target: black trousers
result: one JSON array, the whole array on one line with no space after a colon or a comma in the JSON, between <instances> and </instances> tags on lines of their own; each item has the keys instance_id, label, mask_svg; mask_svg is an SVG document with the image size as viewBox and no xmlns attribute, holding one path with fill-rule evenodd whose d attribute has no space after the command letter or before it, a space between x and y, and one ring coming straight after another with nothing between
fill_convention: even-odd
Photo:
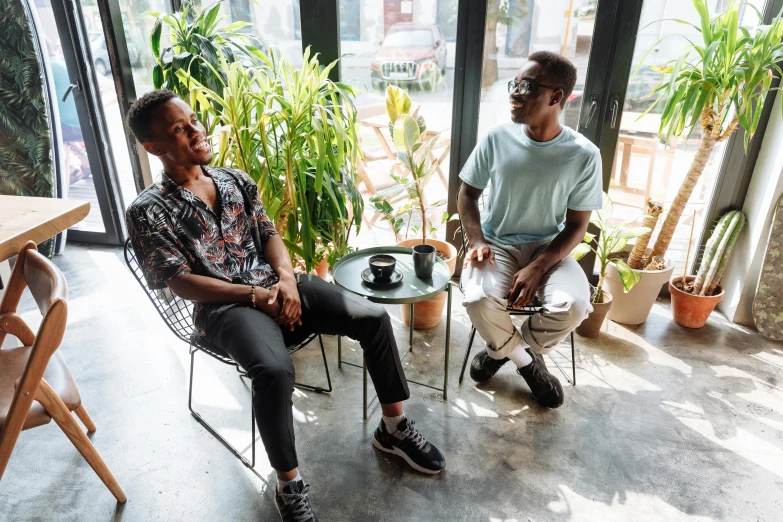
<instances>
[{"instance_id":1,"label":"black trousers","mask_svg":"<svg viewBox=\"0 0 783 522\"><path fill-rule=\"evenodd\" d=\"M271 317L256 309L242 306L230 309L219 316L208 331L208 339L229 354L247 373L252 382L255 410L259 431L272 467L280 471L288 471L298 467L293 424L292 397L294 386L294 366L287 347L298 343L312 333L346 336L360 342L368 370L381 404L400 402L409 398L408 386L402 367L389 316L382 307L332 284L327 283L316 276L303 275L296 277L302 305L302 324L292 332L279 326Z\"/></svg>"}]
</instances>

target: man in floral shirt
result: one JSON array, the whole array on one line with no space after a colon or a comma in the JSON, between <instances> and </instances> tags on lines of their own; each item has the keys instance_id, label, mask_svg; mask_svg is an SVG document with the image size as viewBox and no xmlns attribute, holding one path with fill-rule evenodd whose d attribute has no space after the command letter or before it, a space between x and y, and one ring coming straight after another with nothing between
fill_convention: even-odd
<instances>
[{"instance_id":1,"label":"man in floral shirt","mask_svg":"<svg viewBox=\"0 0 783 522\"><path fill-rule=\"evenodd\" d=\"M426 441L403 412L402 401L410 397L389 318L383 308L315 277L295 275L285 245L266 215L255 185L248 175L238 170L207 167L213 156L204 129L191 108L171 91L154 91L140 98L128 112L128 126L147 151L160 159L164 168L161 181L145 189L127 210L130 238L150 288L168 288L181 298L195 302L194 320L200 341L214 345L229 354L245 370L252 381L258 426L270 463L277 473L276 503L283 521L316 521L308 497L309 486L299 476L293 426L292 403L294 369L287 347L315 333L347 336L359 341L384 414L372 442L379 450L400 456L417 471L433 474L441 471L446 464L441 451Z\"/></svg>"}]
</instances>

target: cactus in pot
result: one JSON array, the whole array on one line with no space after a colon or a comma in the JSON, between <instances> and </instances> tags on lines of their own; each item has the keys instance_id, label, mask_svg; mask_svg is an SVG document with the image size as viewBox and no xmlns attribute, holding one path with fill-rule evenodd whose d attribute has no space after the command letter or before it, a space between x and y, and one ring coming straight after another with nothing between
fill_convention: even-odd
<instances>
[{"instance_id":1,"label":"cactus in pot","mask_svg":"<svg viewBox=\"0 0 783 522\"><path fill-rule=\"evenodd\" d=\"M741 211L735 210L725 213L719 220L706 246L701 265L694 283L693 294L703 296L712 296L719 283L739 235L745 223L745 216Z\"/></svg>"},{"instance_id":2,"label":"cactus in pot","mask_svg":"<svg viewBox=\"0 0 783 522\"><path fill-rule=\"evenodd\" d=\"M719 283L745 221L745 217L742 212L735 210L726 213L719 220L706 246L699 272L696 276L686 276L673 278L669 284L674 322L680 325L691 328L700 328L706 323L712 311L723 298L724 292Z\"/></svg>"}]
</instances>

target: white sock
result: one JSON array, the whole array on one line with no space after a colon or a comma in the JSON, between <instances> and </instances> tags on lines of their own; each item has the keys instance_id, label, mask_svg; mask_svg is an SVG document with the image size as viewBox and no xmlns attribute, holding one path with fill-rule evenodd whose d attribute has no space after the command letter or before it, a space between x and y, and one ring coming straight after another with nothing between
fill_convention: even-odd
<instances>
[{"instance_id":1,"label":"white sock","mask_svg":"<svg viewBox=\"0 0 783 522\"><path fill-rule=\"evenodd\" d=\"M406 417L404 413L398 416L390 417L383 415L382 418L385 424L387 431L392 434L396 432L398 428L400 422Z\"/></svg>"},{"instance_id":2,"label":"white sock","mask_svg":"<svg viewBox=\"0 0 783 522\"><path fill-rule=\"evenodd\" d=\"M284 487L292 483L303 480L297 468L297 474L295 478L290 481L285 481L281 480L278 476L278 491L282 491Z\"/></svg>"},{"instance_id":3,"label":"white sock","mask_svg":"<svg viewBox=\"0 0 783 522\"><path fill-rule=\"evenodd\" d=\"M521 368L530 364L534 361L531 356L526 350L530 346L523 342L518 345L507 357L518 367L516 368Z\"/></svg>"}]
</instances>

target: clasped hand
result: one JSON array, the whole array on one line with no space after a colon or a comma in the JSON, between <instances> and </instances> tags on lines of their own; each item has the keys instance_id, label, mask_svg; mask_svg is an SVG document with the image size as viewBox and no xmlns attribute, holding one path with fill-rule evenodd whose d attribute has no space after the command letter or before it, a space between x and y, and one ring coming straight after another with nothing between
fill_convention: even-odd
<instances>
[{"instance_id":1,"label":"clasped hand","mask_svg":"<svg viewBox=\"0 0 783 522\"><path fill-rule=\"evenodd\" d=\"M302 326L301 316L302 314L300 296L298 290L296 280L289 276L283 276L278 282L269 288L269 295L262 310L269 315L274 318L277 323L288 328L292 332L296 326Z\"/></svg>"}]
</instances>

